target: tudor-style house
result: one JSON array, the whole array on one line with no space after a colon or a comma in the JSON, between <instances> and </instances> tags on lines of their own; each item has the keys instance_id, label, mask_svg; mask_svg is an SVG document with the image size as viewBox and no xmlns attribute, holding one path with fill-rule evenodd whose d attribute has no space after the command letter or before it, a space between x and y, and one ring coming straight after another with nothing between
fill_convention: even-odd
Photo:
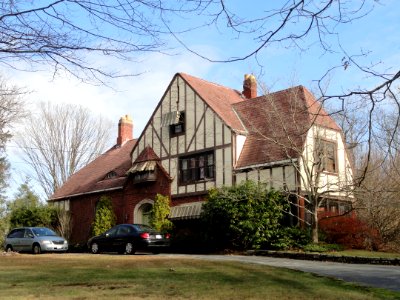
<instances>
[{"instance_id":1,"label":"tudor-style house","mask_svg":"<svg viewBox=\"0 0 400 300\"><path fill-rule=\"evenodd\" d=\"M331 211L345 210L351 203L351 185L353 173L341 130L306 88L299 86L257 97L257 83L253 75L245 75L242 92L179 72L173 78L140 136L133 140L133 122L127 115L119 121L117 142L115 146L76 173L53 195L49 201L70 211L73 225L71 243L84 242L89 236L96 209L96 204L102 195L111 196L118 223L147 223L150 209L157 193L170 196L172 208L169 218L173 221L198 218L208 190L214 187L230 186L245 180L253 180L265 183L272 188L284 190L292 195L292 214L303 220L307 219L306 207L309 190L317 191L323 199L320 209Z\"/></svg>"}]
</instances>

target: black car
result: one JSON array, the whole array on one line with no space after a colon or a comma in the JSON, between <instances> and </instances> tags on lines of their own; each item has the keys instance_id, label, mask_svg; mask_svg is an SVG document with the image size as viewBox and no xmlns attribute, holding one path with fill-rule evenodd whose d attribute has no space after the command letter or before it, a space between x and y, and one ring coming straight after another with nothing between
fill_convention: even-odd
<instances>
[{"instance_id":1,"label":"black car","mask_svg":"<svg viewBox=\"0 0 400 300\"><path fill-rule=\"evenodd\" d=\"M129 254L133 254L137 251L149 251L155 253L159 253L164 250L170 245L169 234L163 234L159 232L147 225L139 224L119 224L100 235L90 238L87 244L90 251L94 254L102 252L115 252Z\"/></svg>"}]
</instances>

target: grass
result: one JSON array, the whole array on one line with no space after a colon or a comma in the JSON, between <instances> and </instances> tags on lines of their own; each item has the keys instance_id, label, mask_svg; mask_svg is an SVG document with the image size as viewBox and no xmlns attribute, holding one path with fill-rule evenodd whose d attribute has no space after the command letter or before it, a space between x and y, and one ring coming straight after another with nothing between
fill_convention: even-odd
<instances>
[{"instance_id":1,"label":"grass","mask_svg":"<svg viewBox=\"0 0 400 300\"><path fill-rule=\"evenodd\" d=\"M363 250L343 250L345 251L331 252L327 253L330 254L334 255L351 256L368 257L373 258L396 258L400 259L400 253L379 252L378 252Z\"/></svg>"},{"instance_id":2,"label":"grass","mask_svg":"<svg viewBox=\"0 0 400 300\"><path fill-rule=\"evenodd\" d=\"M20 255L0 256L0 299L7 299L124 299L237 299L396 299L400 299L400 293L378 289L361 287L336 280L290 270L236 262L213 262L177 258L167 259L161 256L145 255L126 256L110 255L48 254L38 256Z\"/></svg>"}]
</instances>

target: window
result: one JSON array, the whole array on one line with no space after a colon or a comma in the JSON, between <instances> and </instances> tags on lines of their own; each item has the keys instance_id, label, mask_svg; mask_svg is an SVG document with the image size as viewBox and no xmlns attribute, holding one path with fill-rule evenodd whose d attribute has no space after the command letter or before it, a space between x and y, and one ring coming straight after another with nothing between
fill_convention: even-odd
<instances>
[{"instance_id":1,"label":"window","mask_svg":"<svg viewBox=\"0 0 400 300\"><path fill-rule=\"evenodd\" d=\"M337 172L337 148L336 143L323 140L317 140L316 151L316 162L318 166L319 171L333 172Z\"/></svg>"},{"instance_id":2,"label":"window","mask_svg":"<svg viewBox=\"0 0 400 300\"><path fill-rule=\"evenodd\" d=\"M133 179L133 183L138 183L152 181L156 181L156 170L146 170L148 171L143 171L134 173Z\"/></svg>"},{"instance_id":3,"label":"window","mask_svg":"<svg viewBox=\"0 0 400 300\"><path fill-rule=\"evenodd\" d=\"M183 112L179 112L179 117L176 123L172 124L169 126L170 130L170 135L171 137L179 135L184 133L185 131L185 113Z\"/></svg>"},{"instance_id":4,"label":"window","mask_svg":"<svg viewBox=\"0 0 400 300\"><path fill-rule=\"evenodd\" d=\"M179 158L179 182L183 185L193 183L198 181L202 181L213 180L215 177L215 171L214 152L207 152L185 157Z\"/></svg>"},{"instance_id":5,"label":"window","mask_svg":"<svg viewBox=\"0 0 400 300\"><path fill-rule=\"evenodd\" d=\"M114 171L110 171L110 172L106 174L105 179L111 179L117 177L117 173Z\"/></svg>"},{"instance_id":6,"label":"window","mask_svg":"<svg viewBox=\"0 0 400 300\"><path fill-rule=\"evenodd\" d=\"M20 238L24 237L25 229L13 229L15 230L11 231L7 237L8 238Z\"/></svg>"}]
</instances>

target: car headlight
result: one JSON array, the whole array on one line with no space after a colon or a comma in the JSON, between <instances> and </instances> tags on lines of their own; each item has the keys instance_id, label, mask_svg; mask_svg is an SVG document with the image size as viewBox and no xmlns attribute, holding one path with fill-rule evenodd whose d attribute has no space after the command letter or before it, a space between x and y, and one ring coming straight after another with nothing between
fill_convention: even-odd
<instances>
[{"instance_id":1,"label":"car headlight","mask_svg":"<svg viewBox=\"0 0 400 300\"><path fill-rule=\"evenodd\" d=\"M64 244L68 244L67 240L64 240Z\"/></svg>"},{"instance_id":2,"label":"car headlight","mask_svg":"<svg viewBox=\"0 0 400 300\"><path fill-rule=\"evenodd\" d=\"M47 240L45 240L41 242L43 243L41 244L52 244L52 241Z\"/></svg>"}]
</instances>

